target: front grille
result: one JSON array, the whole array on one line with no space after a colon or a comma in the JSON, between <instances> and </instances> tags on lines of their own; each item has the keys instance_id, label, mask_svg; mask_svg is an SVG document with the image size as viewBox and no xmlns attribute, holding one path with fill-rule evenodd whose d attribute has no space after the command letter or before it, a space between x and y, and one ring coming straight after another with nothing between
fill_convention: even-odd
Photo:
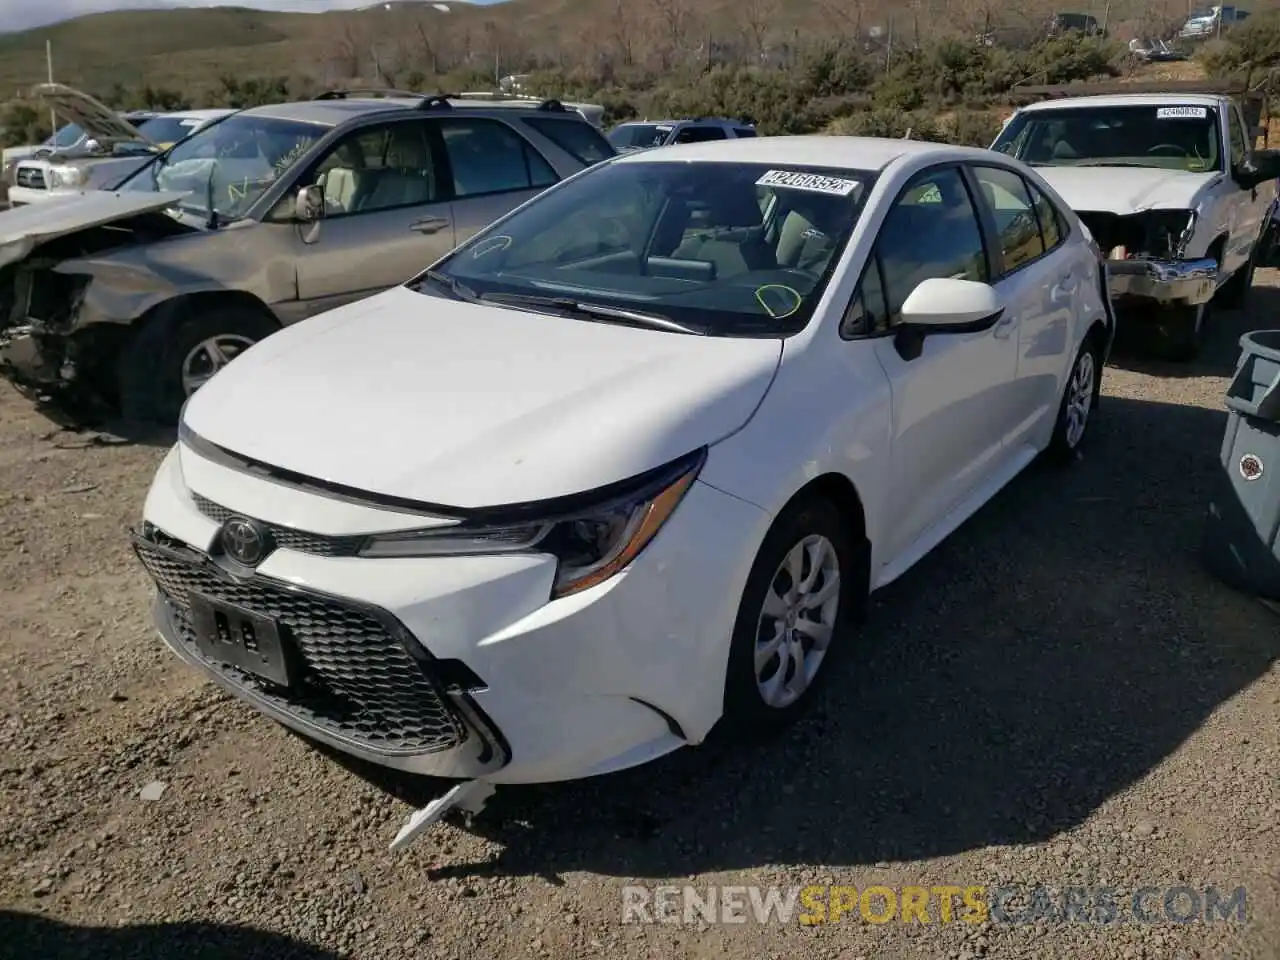
<instances>
[{"instance_id":1,"label":"front grille","mask_svg":"<svg viewBox=\"0 0 1280 960\"><path fill-rule=\"evenodd\" d=\"M330 536L307 532L280 525L258 521L269 533L274 544L278 547L326 557L355 557L368 537L362 535L346 536ZM198 494L193 493L192 497L199 511L208 518L221 524L231 517L243 515L213 502Z\"/></svg>"},{"instance_id":2,"label":"front grille","mask_svg":"<svg viewBox=\"0 0 1280 960\"><path fill-rule=\"evenodd\" d=\"M46 182L44 173L41 169L19 167L16 174L16 184L21 187L32 189L46 189Z\"/></svg>"},{"instance_id":3,"label":"front grille","mask_svg":"<svg viewBox=\"0 0 1280 960\"><path fill-rule=\"evenodd\" d=\"M191 655L232 684L272 703L301 720L378 752L408 754L433 753L458 747L468 736L467 728L450 703L441 683L430 672L430 663L415 659L387 622L363 609L262 578L238 579L226 574L199 553L174 549L135 539L136 553L170 605L180 637ZM274 618L299 652L304 667L297 688L285 691L261 682L236 668L206 660L196 646L188 598L189 590Z\"/></svg>"}]
</instances>

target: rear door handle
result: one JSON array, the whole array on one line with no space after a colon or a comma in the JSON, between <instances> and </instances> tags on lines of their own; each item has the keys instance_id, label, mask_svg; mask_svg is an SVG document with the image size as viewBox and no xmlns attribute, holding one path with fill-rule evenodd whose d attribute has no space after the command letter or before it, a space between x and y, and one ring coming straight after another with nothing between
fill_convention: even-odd
<instances>
[{"instance_id":1,"label":"rear door handle","mask_svg":"<svg viewBox=\"0 0 1280 960\"><path fill-rule=\"evenodd\" d=\"M410 229L417 232L425 234L432 234L438 232L448 226L450 222L447 218L435 217L429 217L414 222L409 225Z\"/></svg>"},{"instance_id":2,"label":"rear door handle","mask_svg":"<svg viewBox=\"0 0 1280 960\"><path fill-rule=\"evenodd\" d=\"M1073 273L1068 273L1052 288L1051 293L1053 299L1058 300L1068 296L1074 292L1077 285L1077 281Z\"/></svg>"}]
</instances>

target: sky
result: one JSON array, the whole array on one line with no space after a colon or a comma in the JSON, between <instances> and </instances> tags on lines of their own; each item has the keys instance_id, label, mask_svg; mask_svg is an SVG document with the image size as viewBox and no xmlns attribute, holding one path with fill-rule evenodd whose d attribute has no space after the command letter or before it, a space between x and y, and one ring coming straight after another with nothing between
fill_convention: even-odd
<instances>
[{"instance_id":1,"label":"sky","mask_svg":"<svg viewBox=\"0 0 1280 960\"><path fill-rule=\"evenodd\" d=\"M39 0L0 0L0 33L33 28L86 14L125 9L148 9L230 5L272 10L295 11L316 11L359 8L372 5L378 0L236 0L232 3L219 3L214 0ZM477 3L491 3L499 0L471 0Z\"/></svg>"}]
</instances>

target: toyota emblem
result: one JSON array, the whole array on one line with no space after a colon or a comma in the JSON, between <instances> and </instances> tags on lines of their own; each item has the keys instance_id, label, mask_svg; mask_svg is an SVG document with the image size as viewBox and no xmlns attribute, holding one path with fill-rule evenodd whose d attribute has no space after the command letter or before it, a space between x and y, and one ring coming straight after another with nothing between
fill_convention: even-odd
<instances>
[{"instance_id":1,"label":"toyota emblem","mask_svg":"<svg viewBox=\"0 0 1280 960\"><path fill-rule=\"evenodd\" d=\"M1264 471L1264 467L1261 459L1256 455L1251 453L1243 455L1239 463L1239 472L1245 481L1250 482L1260 479Z\"/></svg>"},{"instance_id":2,"label":"toyota emblem","mask_svg":"<svg viewBox=\"0 0 1280 960\"><path fill-rule=\"evenodd\" d=\"M268 540L266 532L254 521L234 516L224 523L221 533L221 543L226 554L232 559L245 566L254 566L262 560L268 551Z\"/></svg>"}]
</instances>

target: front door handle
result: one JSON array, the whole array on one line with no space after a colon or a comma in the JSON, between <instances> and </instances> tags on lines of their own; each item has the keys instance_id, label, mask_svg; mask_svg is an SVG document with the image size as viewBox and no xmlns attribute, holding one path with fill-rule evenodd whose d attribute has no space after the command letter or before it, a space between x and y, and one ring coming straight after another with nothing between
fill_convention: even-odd
<instances>
[{"instance_id":1,"label":"front door handle","mask_svg":"<svg viewBox=\"0 0 1280 960\"><path fill-rule=\"evenodd\" d=\"M993 337L999 339L1008 339L1012 334L1015 324L1015 318L1006 313L996 324L993 329Z\"/></svg>"},{"instance_id":2,"label":"front door handle","mask_svg":"<svg viewBox=\"0 0 1280 960\"><path fill-rule=\"evenodd\" d=\"M432 234L438 232L448 226L450 222L447 218L435 217L429 217L414 222L409 225L410 229L417 232L425 234Z\"/></svg>"}]
</instances>

